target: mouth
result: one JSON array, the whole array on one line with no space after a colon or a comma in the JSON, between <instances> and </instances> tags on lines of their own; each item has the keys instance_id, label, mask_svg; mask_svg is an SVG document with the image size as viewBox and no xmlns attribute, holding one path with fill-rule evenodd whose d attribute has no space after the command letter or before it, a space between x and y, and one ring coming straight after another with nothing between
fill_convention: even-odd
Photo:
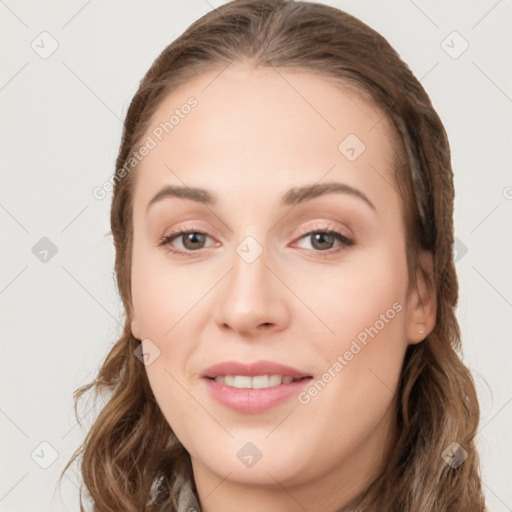
<instances>
[{"instance_id":1,"label":"mouth","mask_svg":"<svg viewBox=\"0 0 512 512\"><path fill-rule=\"evenodd\" d=\"M199 376L233 387L259 389L287 384L306 378L312 378L311 374L301 371L296 368L276 362L264 360L260 360L252 363L244 363L236 361L225 361L214 365L204 370Z\"/></svg>"},{"instance_id":2,"label":"mouth","mask_svg":"<svg viewBox=\"0 0 512 512\"><path fill-rule=\"evenodd\" d=\"M236 361L226 361L213 365L202 372L200 376L205 383L208 392L212 398L222 405L239 413L250 413L255 414L264 412L287 402L300 393L309 380L313 379L312 375L287 365L271 361L260 360L249 364Z\"/></svg>"},{"instance_id":3,"label":"mouth","mask_svg":"<svg viewBox=\"0 0 512 512\"><path fill-rule=\"evenodd\" d=\"M273 374L267 374L265 375L257 375L253 376L243 375L218 375L215 377L204 377L210 380L228 386L240 389L264 389L289 384L307 379L311 379L311 376L297 377L293 377L289 375Z\"/></svg>"}]
</instances>

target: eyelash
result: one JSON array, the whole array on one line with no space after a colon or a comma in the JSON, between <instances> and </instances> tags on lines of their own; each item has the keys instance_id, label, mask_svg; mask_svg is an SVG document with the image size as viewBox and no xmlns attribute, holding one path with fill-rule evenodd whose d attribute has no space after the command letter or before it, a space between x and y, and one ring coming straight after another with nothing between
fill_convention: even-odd
<instances>
[{"instance_id":1,"label":"eyelash","mask_svg":"<svg viewBox=\"0 0 512 512\"><path fill-rule=\"evenodd\" d=\"M297 240L300 240L308 235L321 233L322 234L332 235L342 244L336 249L330 249L323 251L313 249L309 250L321 257L330 257L353 245L354 241L338 231L324 226L313 226L299 232L300 236ZM161 246L168 246L167 249L174 254L180 256L192 257L194 253L199 252L199 250L193 251L179 251L170 247L171 242L183 235L194 233L207 236L209 235L200 230L193 227L187 227L168 234L161 239L158 245Z\"/></svg>"}]
</instances>

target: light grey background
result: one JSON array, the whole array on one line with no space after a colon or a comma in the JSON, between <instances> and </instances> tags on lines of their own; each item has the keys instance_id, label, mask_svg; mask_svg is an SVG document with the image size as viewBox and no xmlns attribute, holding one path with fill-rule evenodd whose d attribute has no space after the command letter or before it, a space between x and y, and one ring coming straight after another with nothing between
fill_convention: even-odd
<instances>
[{"instance_id":1,"label":"light grey background","mask_svg":"<svg viewBox=\"0 0 512 512\"><path fill-rule=\"evenodd\" d=\"M122 310L113 282L114 253L109 230L110 198L95 200L91 190L111 178L121 135L121 122L140 79L159 52L197 18L224 2L207 1L51 1L36 3L19 0L0 0L0 44L3 50L0 79L1 158L0 219L2 234L0 289L1 333L0 460L0 511L78 511L76 480L65 478L61 493L53 495L58 474L86 433L76 423L73 411L72 390L91 380L120 331ZM497 512L512 511L511 464L512 385L510 332L512 327L511 246L512 177L510 171L512 92L510 32L512 1L484 1L340 0L325 2L352 13L384 35L423 83L447 130L451 144L456 182L455 226L458 243L457 266L460 285L459 317L465 349L465 361L474 372L481 402L482 418L478 442L489 509ZM45 236L56 246L58 252L43 263L31 250ZM86 429L94 415L84 402L81 412ZM55 52L46 58L54 43L59 45ZM470 46L460 56L465 40Z\"/></svg>"}]
</instances>

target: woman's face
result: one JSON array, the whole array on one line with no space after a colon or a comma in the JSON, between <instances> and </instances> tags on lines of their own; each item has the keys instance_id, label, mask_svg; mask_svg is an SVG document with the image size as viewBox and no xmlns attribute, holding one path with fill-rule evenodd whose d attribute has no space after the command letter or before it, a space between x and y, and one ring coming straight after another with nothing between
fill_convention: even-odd
<instances>
[{"instance_id":1,"label":"woman's face","mask_svg":"<svg viewBox=\"0 0 512 512\"><path fill-rule=\"evenodd\" d=\"M191 456L199 493L209 494L207 505L240 485L263 488L289 501L291 493L304 504L313 491L317 505L320 486L331 491L323 496L349 496L378 470L392 422L394 397L407 344L420 342L432 328L435 311L420 306L418 292L409 293L401 202L393 176L390 125L383 113L354 94L344 92L318 75L265 68L255 69L238 64L219 72L203 74L169 94L156 111L143 141L147 149L137 148L139 158L133 201L134 236L132 270L133 317L132 333L143 342L148 378L163 415ZM202 375L221 362L237 362L247 366L265 360L297 370L261 366L213 369L208 376L241 375L218 383ZM166 187L205 190L199 195L165 192ZM249 374L304 378L290 383L277 377L249 379ZM169 236L182 229L189 235ZM283 494L282 487L297 490Z\"/></svg>"}]
</instances>

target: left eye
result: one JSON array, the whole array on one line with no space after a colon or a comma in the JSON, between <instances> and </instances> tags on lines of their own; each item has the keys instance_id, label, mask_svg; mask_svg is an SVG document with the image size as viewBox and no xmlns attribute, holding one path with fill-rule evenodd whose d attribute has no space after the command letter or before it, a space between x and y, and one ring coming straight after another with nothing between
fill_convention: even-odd
<instances>
[{"instance_id":1,"label":"left eye","mask_svg":"<svg viewBox=\"0 0 512 512\"><path fill-rule=\"evenodd\" d=\"M335 230L330 230L314 229L302 234L299 240L306 239L309 237L316 252L326 252L332 249L332 245L336 240L339 241L341 246L349 246L353 244L353 241L345 236L341 233Z\"/></svg>"}]
</instances>

